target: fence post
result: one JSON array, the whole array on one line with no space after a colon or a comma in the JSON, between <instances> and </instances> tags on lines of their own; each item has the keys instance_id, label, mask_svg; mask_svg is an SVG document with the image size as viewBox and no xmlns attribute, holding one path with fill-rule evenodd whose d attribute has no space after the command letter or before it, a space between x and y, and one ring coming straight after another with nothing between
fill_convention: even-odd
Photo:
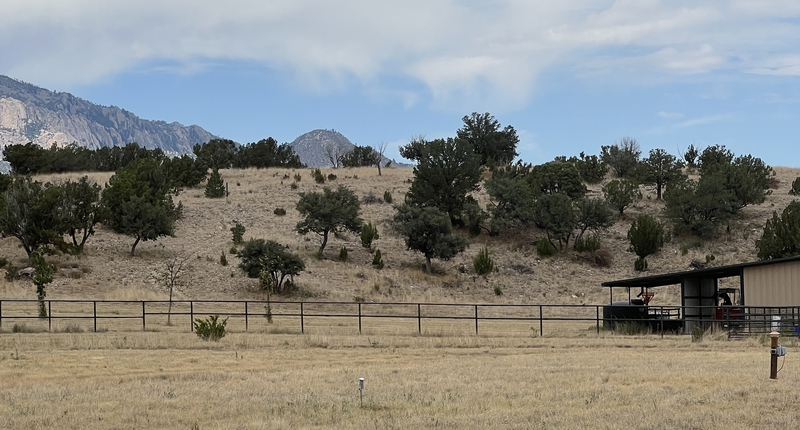
<instances>
[{"instance_id":1,"label":"fence post","mask_svg":"<svg viewBox=\"0 0 800 430\"><path fill-rule=\"evenodd\" d=\"M193 301L190 301L190 332L193 332L194 315L193 314Z\"/></svg>"},{"instance_id":2,"label":"fence post","mask_svg":"<svg viewBox=\"0 0 800 430\"><path fill-rule=\"evenodd\" d=\"M48 300L48 331L52 331L52 313L51 302L52 301Z\"/></svg>"},{"instance_id":3,"label":"fence post","mask_svg":"<svg viewBox=\"0 0 800 430\"><path fill-rule=\"evenodd\" d=\"M94 329L95 334L97 331L97 302L95 301L93 301L93 311Z\"/></svg>"},{"instance_id":4,"label":"fence post","mask_svg":"<svg viewBox=\"0 0 800 430\"><path fill-rule=\"evenodd\" d=\"M248 317L248 302L246 301L244 302L245 308L245 331L248 331L249 326Z\"/></svg>"},{"instance_id":5,"label":"fence post","mask_svg":"<svg viewBox=\"0 0 800 430\"><path fill-rule=\"evenodd\" d=\"M474 305L475 324L475 332L477 336L478 334L478 304Z\"/></svg>"},{"instance_id":6,"label":"fence post","mask_svg":"<svg viewBox=\"0 0 800 430\"><path fill-rule=\"evenodd\" d=\"M596 306L596 333L599 337L600 331L600 323L599 312L600 306Z\"/></svg>"},{"instance_id":7,"label":"fence post","mask_svg":"<svg viewBox=\"0 0 800 430\"><path fill-rule=\"evenodd\" d=\"M360 301L358 304L358 324L359 334L363 333L362 332L362 307Z\"/></svg>"},{"instance_id":8,"label":"fence post","mask_svg":"<svg viewBox=\"0 0 800 430\"><path fill-rule=\"evenodd\" d=\"M0 328L2 328L2 300L0 300Z\"/></svg>"},{"instance_id":9,"label":"fence post","mask_svg":"<svg viewBox=\"0 0 800 430\"><path fill-rule=\"evenodd\" d=\"M544 336L543 335L543 306L541 305L539 305L539 322L540 328L539 333L540 331L540 337Z\"/></svg>"},{"instance_id":10,"label":"fence post","mask_svg":"<svg viewBox=\"0 0 800 430\"><path fill-rule=\"evenodd\" d=\"M418 328L418 334L422 335L421 334L421 304L418 303L417 306L417 310Z\"/></svg>"},{"instance_id":11,"label":"fence post","mask_svg":"<svg viewBox=\"0 0 800 430\"><path fill-rule=\"evenodd\" d=\"M146 321L145 314L146 316L145 306L146 303L143 299L142 304L142 330L145 331L146 331Z\"/></svg>"},{"instance_id":12,"label":"fence post","mask_svg":"<svg viewBox=\"0 0 800 430\"><path fill-rule=\"evenodd\" d=\"M304 303L302 301L300 304L300 310L301 328L301 334L304 334L304 314L303 307Z\"/></svg>"}]
</instances>

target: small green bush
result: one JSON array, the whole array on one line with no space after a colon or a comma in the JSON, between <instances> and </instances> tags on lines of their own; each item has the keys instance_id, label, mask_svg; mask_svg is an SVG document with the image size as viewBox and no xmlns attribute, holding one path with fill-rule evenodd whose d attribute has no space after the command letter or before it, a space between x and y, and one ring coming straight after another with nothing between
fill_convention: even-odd
<instances>
[{"instance_id":1,"label":"small green bush","mask_svg":"<svg viewBox=\"0 0 800 430\"><path fill-rule=\"evenodd\" d=\"M298 187L297 183L294 182L290 184L290 188L293 190L296 190Z\"/></svg>"},{"instance_id":2,"label":"small green bush","mask_svg":"<svg viewBox=\"0 0 800 430\"><path fill-rule=\"evenodd\" d=\"M391 204L393 199L391 192L387 190L387 191L384 192L383 199L385 202Z\"/></svg>"},{"instance_id":3,"label":"small green bush","mask_svg":"<svg viewBox=\"0 0 800 430\"><path fill-rule=\"evenodd\" d=\"M233 244L243 244L243 235L246 230L244 226L238 222L236 222L234 227L229 230L232 232L233 240Z\"/></svg>"},{"instance_id":4,"label":"small green bush","mask_svg":"<svg viewBox=\"0 0 800 430\"><path fill-rule=\"evenodd\" d=\"M480 250L478 254L473 261L473 265L475 270L478 275L486 275L490 273L494 270L494 263L489 255L488 248L485 247Z\"/></svg>"},{"instance_id":5,"label":"small green bush","mask_svg":"<svg viewBox=\"0 0 800 430\"><path fill-rule=\"evenodd\" d=\"M314 179L315 182L321 184L325 183L325 178L324 174L319 170L321 169L315 169L312 175Z\"/></svg>"},{"instance_id":6,"label":"small green bush","mask_svg":"<svg viewBox=\"0 0 800 430\"><path fill-rule=\"evenodd\" d=\"M790 188L789 194L794 195L800 195L800 177L798 177L793 181L792 186L791 190Z\"/></svg>"},{"instance_id":7,"label":"small green bush","mask_svg":"<svg viewBox=\"0 0 800 430\"><path fill-rule=\"evenodd\" d=\"M330 181L332 181L337 179L337 175L336 175L332 173L328 175L327 178Z\"/></svg>"},{"instance_id":8,"label":"small green bush","mask_svg":"<svg viewBox=\"0 0 800 430\"><path fill-rule=\"evenodd\" d=\"M639 272L648 270L648 264L646 260L646 259L640 257L635 260L635 264L634 265L635 271L639 271Z\"/></svg>"},{"instance_id":9,"label":"small green bush","mask_svg":"<svg viewBox=\"0 0 800 430\"><path fill-rule=\"evenodd\" d=\"M339 260L342 261L347 261L348 257L348 251L346 247L342 247L340 250L339 255Z\"/></svg>"},{"instance_id":10,"label":"small green bush","mask_svg":"<svg viewBox=\"0 0 800 430\"><path fill-rule=\"evenodd\" d=\"M281 207L274 209L274 214L278 216L285 216L286 214L286 210L283 208L279 208Z\"/></svg>"},{"instance_id":11,"label":"small green bush","mask_svg":"<svg viewBox=\"0 0 800 430\"><path fill-rule=\"evenodd\" d=\"M212 315L203 320L199 318L195 318L194 327L197 336L204 340L217 341L226 335L226 331L227 317L225 320L219 321L219 315Z\"/></svg>"},{"instance_id":12,"label":"small green bush","mask_svg":"<svg viewBox=\"0 0 800 430\"><path fill-rule=\"evenodd\" d=\"M300 182L302 178L302 177L299 173L295 173L294 177L294 181L296 182Z\"/></svg>"},{"instance_id":13,"label":"small green bush","mask_svg":"<svg viewBox=\"0 0 800 430\"><path fill-rule=\"evenodd\" d=\"M223 266L227 266L228 264L228 263L225 251L222 251L220 258L220 264Z\"/></svg>"},{"instance_id":14,"label":"small green bush","mask_svg":"<svg viewBox=\"0 0 800 430\"><path fill-rule=\"evenodd\" d=\"M361 235L360 235L362 246L365 248L371 248L372 242L380 238L377 228L370 222L362 226Z\"/></svg>"},{"instance_id":15,"label":"small green bush","mask_svg":"<svg viewBox=\"0 0 800 430\"><path fill-rule=\"evenodd\" d=\"M503 295L503 291L502 291L501 287L497 286L494 289L494 291L495 295L499 296Z\"/></svg>"},{"instance_id":16,"label":"small green bush","mask_svg":"<svg viewBox=\"0 0 800 430\"><path fill-rule=\"evenodd\" d=\"M598 250L601 246L599 239L596 235L591 235L585 238L581 238L577 239L574 245L574 249L579 252L592 252Z\"/></svg>"},{"instance_id":17,"label":"small green bush","mask_svg":"<svg viewBox=\"0 0 800 430\"><path fill-rule=\"evenodd\" d=\"M696 343L698 342L702 342L704 335L704 331L701 325L696 325L693 329L691 333L692 338L692 342Z\"/></svg>"},{"instance_id":18,"label":"small green bush","mask_svg":"<svg viewBox=\"0 0 800 430\"><path fill-rule=\"evenodd\" d=\"M6 266L9 262L6 258L2 257L1 259L0 257L0 268L2 268Z\"/></svg>"},{"instance_id":19,"label":"small green bush","mask_svg":"<svg viewBox=\"0 0 800 430\"><path fill-rule=\"evenodd\" d=\"M544 257L549 257L555 255L557 251L556 249L550 241L545 239L543 239L538 241L536 249L539 256Z\"/></svg>"},{"instance_id":20,"label":"small green bush","mask_svg":"<svg viewBox=\"0 0 800 430\"><path fill-rule=\"evenodd\" d=\"M378 269L380 269L384 268L384 263L382 259L381 251L380 250L376 250L373 258L372 265L376 267Z\"/></svg>"},{"instance_id":21,"label":"small green bush","mask_svg":"<svg viewBox=\"0 0 800 430\"><path fill-rule=\"evenodd\" d=\"M232 246L229 251L230 254L233 255L237 255L238 253L238 249L234 246Z\"/></svg>"}]
</instances>

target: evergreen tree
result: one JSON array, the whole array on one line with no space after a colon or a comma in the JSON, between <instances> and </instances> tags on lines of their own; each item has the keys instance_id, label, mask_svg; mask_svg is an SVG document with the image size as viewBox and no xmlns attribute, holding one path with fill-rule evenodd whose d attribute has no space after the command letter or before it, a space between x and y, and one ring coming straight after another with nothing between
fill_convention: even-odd
<instances>
[{"instance_id":1,"label":"evergreen tree","mask_svg":"<svg viewBox=\"0 0 800 430\"><path fill-rule=\"evenodd\" d=\"M452 223L463 225L462 213L470 198L469 194L478 189L478 184L481 179L480 156L474 153L470 144L464 140L448 138L429 141L413 141L400 150L404 157L411 156L416 157L417 164L414 168L414 179L405 199L411 204L423 207L435 207L441 211L447 213Z\"/></svg>"},{"instance_id":2,"label":"evergreen tree","mask_svg":"<svg viewBox=\"0 0 800 430\"><path fill-rule=\"evenodd\" d=\"M156 240L160 237L173 236L174 224L180 213L180 206L176 207L169 194L170 183L165 173L157 161L149 159L141 159L135 161L112 176L101 198L105 221L115 232L131 236L135 239L129 255L134 256L136 245L141 241Z\"/></svg>"},{"instance_id":3,"label":"evergreen tree","mask_svg":"<svg viewBox=\"0 0 800 430\"><path fill-rule=\"evenodd\" d=\"M601 161L611 167L618 178L634 178L641 154L641 150L639 145L635 139L628 137L623 137L620 142L613 145L605 146L601 146Z\"/></svg>"},{"instance_id":4,"label":"evergreen tree","mask_svg":"<svg viewBox=\"0 0 800 430\"><path fill-rule=\"evenodd\" d=\"M301 234L306 234L311 231L323 237L318 253L321 256L328 241L329 232L349 231L356 233L360 233L363 221L359 218L360 204L358 198L352 190L340 185L335 191L325 187L322 193L317 192L301 193L296 208L303 218L296 226L296 230Z\"/></svg>"},{"instance_id":5,"label":"evergreen tree","mask_svg":"<svg viewBox=\"0 0 800 430\"><path fill-rule=\"evenodd\" d=\"M432 272L431 258L448 260L465 250L468 241L462 237L453 234L452 224L447 214L434 207L419 207L407 203L398 207L394 219L394 225L397 232L404 238L407 249L423 253L426 260L425 269L428 274Z\"/></svg>"},{"instance_id":6,"label":"evergreen tree","mask_svg":"<svg viewBox=\"0 0 800 430\"><path fill-rule=\"evenodd\" d=\"M643 214L634 220L627 234L627 236L633 250L639 258L635 264L636 271L643 271L647 269L646 257L659 251L663 246L665 239L664 229L662 225L650 215Z\"/></svg>"},{"instance_id":7,"label":"evergreen tree","mask_svg":"<svg viewBox=\"0 0 800 430\"><path fill-rule=\"evenodd\" d=\"M0 231L4 235L16 237L29 257L37 249L51 245L64 250L66 246L62 236L66 231L65 225L61 217L60 209L63 205L64 191L62 187L45 184L33 180L28 177L16 177L2 195L2 207L0 211Z\"/></svg>"},{"instance_id":8,"label":"evergreen tree","mask_svg":"<svg viewBox=\"0 0 800 430\"><path fill-rule=\"evenodd\" d=\"M757 254L759 259L764 260L796 256L800 254L800 202L796 201L792 201L783 211L780 216L774 211L772 218L766 221L762 236L756 242Z\"/></svg>"},{"instance_id":9,"label":"evergreen tree","mask_svg":"<svg viewBox=\"0 0 800 430\"><path fill-rule=\"evenodd\" d=\"M72 239L73 246L79 253L83 251L85 243L89 237L95 233L94 226L101 221L100 187L86 176L75 182L69 181L64 184L64 196L60 216L67 232Z\"/></svg>"},{"instance_id":10,"label":"evergreen tree","mask_svg":"<svg viewBox=\"0 0 800 430\"><path fill-rule=\"evenodd\" d=\"M637 183L633 181L624 180L612 180L602 188L606 202L613 208L619 212L619 216L622 217L625 209L632 205L636 201L640 200L642 196Z\"/></svg>"},{"instance_id":11,"label":"evergreen tree","mask_svg":"<svg viewBox=\"0 0 800 430\"><path fill-rule=\"evenodd\" d=\"M674 156L661 149L654 149L649 152L649 157L643 159L639 166L639 179L644 184L654 184L656 187L657 195L656 200L661 200L663 187L669 182L680 180L685 176L682 171L683 163Z\"/></svg>"},{"instance_id":12,"label":"evergreen tree","mask_svg":"<svg viewBox=\"0 0 800 430\"><path fill-rule=\"evenodd\" d=\"M466 141L473 149L474 153L480 155L480 165L493 167L509 165L517 155L516 147L519 142L519 138L515 129L511 126L507 126L501 129L501 125L498 120L487 112L482 114L475 112L462 118L464 125L456 133L457 138Z\"/></svg>"},{"instance_id":13,"label":"evergreen tree","mask_svg":"<svg viewBox=\"0 0 800 430\"><path fill-rule=\"evenodd\" d=\"M218 170L214 169L209 177L205 190L205 197L210 198L220 198L225 196L225 184Z\"/></svg>"}]
</instances>

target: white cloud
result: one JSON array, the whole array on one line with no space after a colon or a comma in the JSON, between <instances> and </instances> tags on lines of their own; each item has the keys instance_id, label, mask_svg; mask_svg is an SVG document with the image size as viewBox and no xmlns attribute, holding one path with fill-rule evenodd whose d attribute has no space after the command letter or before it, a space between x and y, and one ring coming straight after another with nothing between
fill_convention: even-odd
<instances>
[{"instance_id":1,"label":"white cloud","mask_svg":"<svg viewBox=\"0 0 800 430\"><path fill-rule=\"evenodd\" d=\"M559 68L591 74L602 73L640 78L655 73L667 80L724 70L756 74L800 75L800 61L796 61L800 29L788 19L800 15L800 3L792 0L703 2L646 0L532 2L524 0L498 0L489 3L452 0L409 0L402 2L356 0L332 2L324 0L225 0L131 0L124 2L96 0L3 0L0 11L0 72L37 84L52 86L90 83L132 70L150 69L163 73L202 73L209 65L236 60L290 71L302 87L316 92L353 85L390 85L392 78L411 79L423 84L441 107L481 104L513 109L528 102L543 71ZM405 105L417 103L418 95L405 98ZM398 89L386 88L389 95Z\"/></svg>"},{"instance_id":2,"label":"white cloud","mask_svg":"<svg viewBox=\"0 0 800 430\"><path fill-rule=\"evenodd\" d=\"M717 114L690 119L666 126L662 127L657 127L650 130L648 134L659 135L682 129L731 120L734 116L731 114Z\"/></svg>"},{"instance_id":3,"label":"white cloud","mask_svg":"<svg viewBox=\"0 0 800 430\"><path fill-rule=\"evenodd\" d=\"M673 119L680 119L684 117L684 114L679 112L670 112L660 111L659 113L658 111L658 116L662 118Z\"/></svg>"}]
</instances>

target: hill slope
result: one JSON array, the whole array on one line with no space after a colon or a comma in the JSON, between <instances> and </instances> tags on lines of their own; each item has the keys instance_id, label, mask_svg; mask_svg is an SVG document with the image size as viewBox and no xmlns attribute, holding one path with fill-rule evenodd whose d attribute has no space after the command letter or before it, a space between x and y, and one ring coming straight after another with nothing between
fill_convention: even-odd
<instances>
[{"instance_id":1,"label":"hill slope","mask_svg":"<svg viewBox=\"0 0 800 430\"><path fill-rule=\"evenodd\" d=\"M371 265L372 253L361 246L358 235L332 236L321 260L314 256L320 242L314 233L303 237L293 230L300 218L295 208L299 192L318 191L324 186L344 185L353 189L360 198L370 194L379 198L388 190L396 202L401 201L413 173L411 169L387 168L380 177L373 168L323 170L323 174L336 173L338 180L316 185L307 169L221 170L222 178L230 184L230 196L226 199L206 199L202 188L188 189L175 198L184 204L184 218L177 223L176 237L140 244L135 258L127 256L133 239L115 234L102 226L87 244L85 257L58 256L51 259L61 268L52 287L48 288L48 298L164 299L167 291L156 280L165 269L165 259L176 253L193 255L186 282L178 288L177 297L199 299L266 298L255 279L246 278L238 267L239 260L229 252L232 245L230 228L239 220L247 229L244 238L274 239L302 257L308 267L296 280L301 296L319 300L351 300L362 297L368 301L425 301L601 304L608 301L608 291L599 286L604 281L641 276L632 270L636 256L628 250L627 231L633 218L641 213L660 214L663 207L651 187L641 188L646 197L599 237L612 259L608 267L596 267L571 250L546 259L537 257L535 244L545 233L535 228L522 229L495 237L483 235L471 239L472 246L451 261L434 261L439 274L427 276L422 270L425 261L420 254L407 251L401 238L392 232L388 223L394 213L393 205L381 202L362 205L362 218L377 225L381 236L372 246L381 250L386 267L380 271ZM800 169L776 168L779 185L763 204L745 208L742 218L737 220L713 242L701 242L693 238L675 238L660 252L648 258L650 270L647 275L690 269L691 260L705 261L707 255L714 255L713 266L756 260L755 241L761 234L765 220L794 199L787 193ZM472 259L486 245L499 270L485 278L473 274ZM18 267L26 264L25 254L15 238L0 239L0 255ZM35 289L29 281L0 282L0 296L35 298ZM679 286L658 290L654 304L674 304L679 298ZM90 174L99 183L106 183L111 173ZM62 180L71 175L45 175L38 180ZM338 261L339 249L348 248L348 262ZM291 189L291 178L298 173L302 176L296 190ZM600 195L600 185L590 187L590 195ZM221 266L220 255L226 252L229 265ZM286 208L286 216L274 215L275 208ZM487 200L483 191L475 196L484 205Z\"/></svg>"},{"instance_id":2,"label":"hill slope","mask_svg":"<svg viewBox=\"0 0 800 430\"><path fill-rule=\"evenodd\" d=\"M176 122L152 121L141 119L132 113L116 107L99 106L66 93L54 92L15 80L5 76L0 76L0 149L10 144L22 144L33 142L44 147L74 143L92 149L107 146L123 145L133 142L150 149L158 147L165 151L182 154L191 152L191 148L194 144L206 142L215 136L198 126L184 126Z\"/></svg>"}]
</instances>

